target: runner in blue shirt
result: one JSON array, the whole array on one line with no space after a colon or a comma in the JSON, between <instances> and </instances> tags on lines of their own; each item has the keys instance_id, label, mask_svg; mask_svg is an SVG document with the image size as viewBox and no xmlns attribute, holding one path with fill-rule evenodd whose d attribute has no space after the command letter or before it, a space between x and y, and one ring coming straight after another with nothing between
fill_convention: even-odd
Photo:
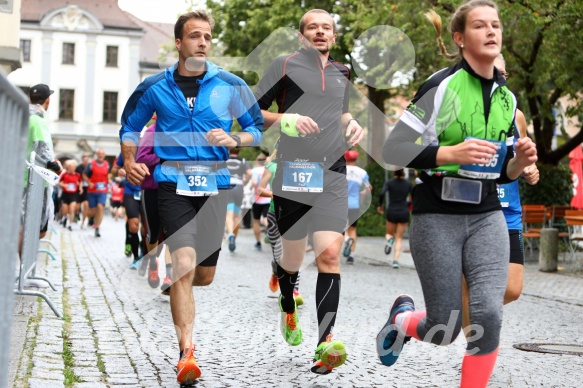
<instances>
[{"instance_id":1,"label":"runner in blue shirt","mask_svg":"<svg viewBox=\"0 0 583 388\"><path fill-rule=\"evenodd\" d=\"M194 356L193 331L195 309L192 287L208 285L213 281L225 226L227 194L230 178L226 163L230 148L257 145L262 138L263 117L252 93L243 80L207 60L212 40L213 19L205 10L198 10L181 15L175 24L174 33L179 59L176 64L162 72L147 78L138 86L128 101L122 115L121 144L128 180L133 184L139 184L149 172L147 165L134 161L140 132L155 112L157 116L153 150L160 160L154 171L154 178L158 186L158 202L165 241L171 253L173 283L170 289L170 303L180 351L180 358L177 365L177 381L181 384L193 384L202 374ZM234 116L243 130L235 135L230 134Z\"/></svg>"}]
</instances>

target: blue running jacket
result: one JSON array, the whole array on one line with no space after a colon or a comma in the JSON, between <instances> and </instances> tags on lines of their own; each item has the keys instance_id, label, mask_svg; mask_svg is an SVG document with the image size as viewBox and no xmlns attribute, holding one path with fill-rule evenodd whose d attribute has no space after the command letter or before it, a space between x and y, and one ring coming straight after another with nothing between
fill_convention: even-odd
<instances>
[{"instance_id":1,"label":"blue running jacket","mask_svg":"<svg viewBox=\"0 0 583 388\"><path fill-rule=\"evenodd\" d=\"M154 152L163 161L202 162L206 164L226 161L229 156L227 147L209 145L205 137L211 129L221 128L227 133L231 131L233 118L237 119L243 131L251 133L254 139L253 145L258 145L262 138L263 117L253 94L244 81L238 77L207 61L207 71L200 84L193 110L189 109L186 98L174 80L173 75L178 63L157 74L150 76L140 83L129 99L122 114L120 134L121 141L131 141L137 145L142 130L155 112L157 116L156 131L154 141ZM176 182L176 172L174 168L163 167L161 163L155 168L154 175L155 182ZM228 168L216 170L218 188L227 188L230 180Z\"/></svg>"}]
</instances>

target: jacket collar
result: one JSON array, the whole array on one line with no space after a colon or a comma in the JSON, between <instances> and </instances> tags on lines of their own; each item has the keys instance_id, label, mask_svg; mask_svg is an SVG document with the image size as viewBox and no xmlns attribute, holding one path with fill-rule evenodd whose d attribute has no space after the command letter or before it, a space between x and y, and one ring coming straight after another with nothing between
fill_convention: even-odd
<instances>
[{"instance_id":1,"label":"jacket collar","mask_svg":"<svg viewBox=\"0 0 583 388\"><path fill-rule=\"evenodd\" d=\"M213 77L217 75L222 68L219 66L209 61L206 61L206 73L202 81L203 82L204 82ZM178 66L178 62L175 63L170 67L165 70L166 72L166 76L168 77L169 75L170 79L173 79L173 75Z\"/></svg>"},{"instance_id":2,"label":"jacket collar","mask_svg":"<svg viewBox=\"0 0 583 388\"><path fill-rule=\"evenodd\" d=\"M318 57L319 60L319 53L317 50L313 49L307 49L303 47L299 51L300 54L312 57ZM328 58L328 62L332 63L335 62L336 62L333 58L333 57L329 55Z\"/></svg>"},{"instance_id":3,"label":"jacket collar","mask_svg":"<svg viewBox=\"0 0 583 388\"><path fill-rule=\"evenodd\" d=\"M481 76L474 71L469 64L465 59L462 59L461 63L461 67L471 75L476 78L482 80L491 81ZM507 86L507 83L505 79L500 72L495 66L494 68L494 75L493 79L498 85L503 86Z\"/></svg>"}]
</instances>

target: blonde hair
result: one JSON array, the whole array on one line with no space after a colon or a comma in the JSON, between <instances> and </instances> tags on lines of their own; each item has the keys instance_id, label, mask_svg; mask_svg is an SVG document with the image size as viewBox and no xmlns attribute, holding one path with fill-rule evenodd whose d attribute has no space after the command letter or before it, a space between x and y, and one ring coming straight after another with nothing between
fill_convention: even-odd
<instances>
[{"instance_id":1,"label":"blonde hair","mask_svg":"<svg viewBox=\"0 0 583 388\"><path fill-rule=\"evenodd\" d=\"M485 6L493 8L498 12L498 7L493 1L487 0L470 0L457 8L452 17L452 19L449 25L449 31L453 37L455 32L464 33L468 14L474 9L478 7ZM459 46L457 53L453 54L449 53L446 48L442 38L442 21L440 16L433 9L424 14L430 22L434 25L437 35L438 45L443 56L450 60L460 60L462 57L462 50Z\"/></svg>"},{"instance_id":2,"label":"blonde hair","mask_svg":"<svg viewBox=\"0 0 583 388\"><path fill-rule=\"evenodd\" d=\"M70 166L74 168L76 168L78 164L76 160L74 159L68 159L70 160L66 160L63 164L64 164L64 168L68 168Z\"/></svg>"}]
</instances>

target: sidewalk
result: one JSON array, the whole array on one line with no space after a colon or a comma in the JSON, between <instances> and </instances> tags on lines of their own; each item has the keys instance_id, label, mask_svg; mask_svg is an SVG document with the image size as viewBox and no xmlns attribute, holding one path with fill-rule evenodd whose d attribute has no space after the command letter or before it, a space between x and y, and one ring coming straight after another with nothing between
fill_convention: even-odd
<instances>
[{"instance_id":1,"label":"sidewalk","mask_svg":"<svg viewBox=\"0 0 583 388\"><path fill-rule=\"evenodd\" d=\"M387 266L383 239L366 237L358 239L355 265L347 266L342 259L342 285L341 304L334 334L348 345L349 357L346 365L326 376L313 375L308 370L316 341L316 311L314 298L317 270L310 262L314 254L306 254L300 289L306 303L299 311L304 333L304 343L294 348L285 345L279 334L277 295L268 291L271 251L265 243L262 252L254 251L252 231L242 229L235 253L229 253L224 243L214 283L207 287L194 289L197 310L195 333L196 352L204 375L197 387L432 387L455 386L459 384L459 364L465 350L465 341L460 337L449 347L437 347L416 341L408 343L401 360L391 368L382 367L376 357L374 338L387 317L387 309L395 295L404 292L412 294L420 308L424 308L422 293L410 254L403 252L400 270ZM58 320L46 304L31 297L17 297L14 310L13 345L11 352L11 375L15 387L176 387L174 369L178 356L168 297L149 287L145 278L128 269L130 260L123 255L123 223L106 218L100 239L93 237L92 230L68 232L62 229L48 237L61 249L56 261L40 255L38 273L52 281L58 291L44 290L66 317ZM583 344L581 332L583 311L583 277L540 273L532 263L527 263L524 294L520 300L505 307L499 359L489 387L560 386L578 386L583 379L583 357L542 354L518 351L511 346L518 342L554 342Z\"/></svg>"},{"instance_id":2,"label":"sidewalk","mask_svg":"<svg viewBox=\"0 0 583 388\"><path fill-rule=\"evenodd\" d=\"M524 283L522 295L526 295L583 306L583 271L566 271L563 267L573 267L573 263L565 263L563 253L559 254L558 272L554 273L545 273L538 270L538 251L534 251L532 256L526 258L524 273ZM359 237L357 241L356 260L363 260L371 265L380 266L390 266L393 259L394 253L388 256L384 254L385 239L381 237ZM409 249L409 239L404 239L403 248L399 261L402 268L416 269ZM583 254L579 251L576 258L578 268L583 268Z\"/></svg>"}]
</instances>

